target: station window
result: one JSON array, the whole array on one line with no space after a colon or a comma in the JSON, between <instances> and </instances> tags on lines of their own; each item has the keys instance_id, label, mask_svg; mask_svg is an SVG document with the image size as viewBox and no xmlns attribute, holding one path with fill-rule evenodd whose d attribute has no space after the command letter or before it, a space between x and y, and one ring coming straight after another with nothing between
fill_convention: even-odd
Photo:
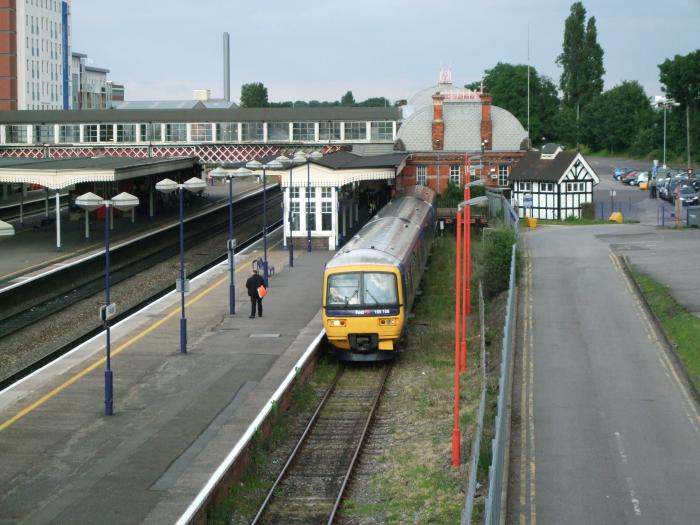
<instances>
[{"instance_id":1,"label":"station window","mask_svg":"<svg viewBox=\"0 0 700 525\"><path fill-rule=\"evenodd\" d=\"M165 142L185 142L187 139L187 125L184 123L168 123L165 127Z\"/></svg>"},{"instance_id":2,"label":"station window","mask_svg":"<svg viewBox=\"0 0 700 525\"><path fill-rule=\"evenodd\" d=\"M498 167L498 176L499 186L503 187L508 186L508 165L504 164L500 164Z\"/></svg>"},{"instance_id":3,"label":"station window","mask_svg":"<svg viewBox=\"0 0 700 525\"><path fill-rule=\"evenodd\" d=\"M263 142L263 122L243 122L241 134L242 134L241 140L249 142Z\"/></svg>"},{"instance_id":4,"label":"station window","mask_svg":"<svg viewBox=\"0 0 700 525\"><path fill-rule=\"evenodd\" d=\"M300 231L300 202L291 202L291 206L290 208L292 216L291 227L292 231Z\"/></svg>"},{"instance_id":5,"label":"station window","mask_svg":"<svg viewBox=\"0 0 700 525\"><path fill-rule=\"evenodd\" d=\"M337 140L341 139L341 122L329 122L320 122L319 127L319 140L324 141Z\"/></svg>"},{"instance_id":6,"label":"station window","mask_svg":"<svg viewBox=\"0 0 700 525\"><path fill-rule=\"evenodd\" d=\"M217 141L232 142L236 142L239 140L238 135L238 123L217 123L216 126L216 131Z\"/></svg>"},{"instance_id":7,"label":"station window","mask_svg":"<svg viewBox=\"0 0 700 525\"><path fill-rule=\"evenodd\" d=\"M97 142L98 138L98 125L94 124L90 125L84 125L84 142Z\"/></svg>"},{"instance_id":8,"label":"station window","mask_svg":"<svg viewBox=\"0 0 700 525\"><path fill-rule=\"evenodd\" d=\"M307 215L306 213L307 228L311 230L316 230L316 207L314 201L308 201L307 205L308 205Z\"/></svg>"},{"instance_id":9,"label":"station window","mask_svg":"<svg viewBox=\"0 0 700 525\"><path fill-rule=\"evenodd\" d=\"M393 140L393 125L391 121L372 121L371 124L371 140Z\"/></svg>"},{"instance_id":10,"label":"station window","mask_svg":"<svg viewBox=\"0 0 700 525\"><path fill-rule=\"evenodd\" d=\"M114 139L114 128L113 124L100 124L100 142L112 142Z\"/></svg>"},{"instance_id":11,"label":"station window","mask_svg":"<svg viewBox=\"0 0 700 525\"><path fill-rule=\"evenodd\" d=\"M427 184L427 166L422 165L418 165L416 171L416 184L426 186Z\"/></svg>"},{"instance_id":12,"label":"station window","mask_svg":"<svg viewBox=\"0 0 700 525\"><path fill-rule=\"evenodd\" d=\"M60 125L59 128L59 139L58 139L60 143L78 143L80 140L80 125Z\"/></svg>"},{"instance_id":13,"label":"station window","mask_svg":"<svg viewBox=\"0 0 700 525\"><path fill-rule=\"evenodd\" d=\"M531 191L531 182L519 182L518 190L521 191Z\"/></svg>"},{"instance_id":14,"label":"station window","mask_svg":"<svg viewBox=\"0 0 700 525\"><path fill-rule=\"evenodd\" d=\"M322 231L332 231L332 202L322 202L322 208L321 206L322 216Z\"/></svg>"},{"instance_id":15,"label":"station window","mask_svg":"<svg viewBox=\"0 0 700 525\"><path fill-rule=\"evenodd\" d=\"M162 131L160 123L150 123L141 125L140 133L142 142L162 142L161 130Z\"/></svg>"},{"instance_id":16,"label":"station window","mask_svg":"<svg viewBox=\"0 0 700 525\"><path fill-rule=\"evenodd\" d=\"M35 125L34 128L33 142L36 144L47 143L54 143L54 129L53 125Z\"/></svg>"},{"instance_id":17,"label":"station window","mask_svg":"<svg viewBox=\"0 0 700 525\"><path fill-rule=\"evenodd\" d=\"M136 137L136 133L135 124L117 124L117 142L135 142Z\"/></svg>"},{"instance_id":18,"label":"station window","mask_svg":"<svg viewBox=\"0 0 700 525\"><path fill-rule=\"evenodd\" d=\"M27 125L6 125L6 143L27 143L28 139L27 134Z\"/></svg>"},{"instance_id":19,"label":"station window","mask_svg":"<svg viewBox=\"0 0 700 525\"><path fill-rule=\"evenodd\" d=\"M345 140L366 140L366 122L344 122L345 130L345 134L344 136Z\"/></svg>"},{"instance_id":20,"label":"station window","mask_svg":"<svg viewBox=\"0 0 700 525\"><path fill-rule=\"evenodd\" d=\"M191 123L191 140L194 142L212 142L212 125L209 123Z\"/></svg>"},{"instance_id":21,"label":"station window","mask_svg":"<svg viewBox=\"0 0 700 525\"><path fill-rule=\"evenodd\" d=\"M291 188L290 189L290 199L299 199L300 195L300 188L298 187L293 187Z\"/></svg>"},{"instance_id":22,"label":"station window","mask_svg":"<svg viewBox=\"0 0 700 525\"><path fill-rule=\"evenodd\" d=\"M450 182L458 186L460 185L460 165L456 164L452 164L454 165L450 165L450 170L449 174L450 178Z\"/></svg>"},{"instance_id":23,"label":"station window","mask_svg":"<svg viewBox=\"0 0 700 525\"><path fill-rule=\"evenodd\" d=\"M315 124L312 122L294 122L293 125L293 141L315 141Z\"/></svg>"},{"instance_id":24,"label":"station window","mask_svg":"<svg viewBox=\"0 0 700 525\"><path fill-rule=\"evenodd\" d=\"M333 188L331 187L325 187L321 188L321 198L324 199L332 199L332 194Z\"/></svg>"},{"instance_id":25,"label":"station window","mask_svg":"<svg viewBox=\"0 0 700 525\"><path fill-rule=\"evenodd\" d=\"M289 141L289 122L269 122L268 125L268 141Z\"/></svg>"},{"instance_id":26,"label":"station window","mask_svg":"<svg viewBox=\"0 0 700 525\"><path fill-rule=\"evenodd\" d=\"M541 192L546 192L550 193L554 191L554 184L552 183L540 183L539 186Z\"/></svg>"}]
</instances>

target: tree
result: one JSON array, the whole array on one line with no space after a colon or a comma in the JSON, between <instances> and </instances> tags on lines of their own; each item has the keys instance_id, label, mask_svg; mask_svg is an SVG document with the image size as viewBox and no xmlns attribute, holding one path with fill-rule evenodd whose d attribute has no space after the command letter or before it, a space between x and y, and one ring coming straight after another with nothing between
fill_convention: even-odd
<instances>
[{"instance_id":1,"label":"tree","mask_svg":"<svg viewBox=\"0 0 700 525\"><path fill-rule=\"evenodd\" d=\"M598 150L605 148L612 154L619 151L629 149L634 145L637 150L642 148L651 146L648 135L640 135L640 131L652 129L654 119L654 115L647 96L640 84L635 81L625 81L619 85L607 91L592 101L587 112L581 117L582 137L591 149ZM648 148L643 154L648 153Z\"/></svg>"},{"instance_id":2,"label":"tree","mask_svg":"<svg viewBox=\"0 0 700 525\"><path fill-rule=\"evenodd\" d=\"M677 55L672 59L668 59L659 65L660 73L660 81L663 85L662 89L668 96L686 108L686 141L687 163L688 167L692 167L691 146L691 109L697 109L700 104L700 49L683 56Z\"/></svg>"},{"instance_id":3,"label":"tree","mask_svg":"<svg viewBox=\"0 0 700 525\"><path fill-rule=\"evenodd\" d=\"M485 71L483 81L485 89L493 98L493 104L509 111L520 121L523 126L527 128L527 84L528 66L499 63L494 68ZM530 67L530 136L533 142L538 142L543 135L551 139L556 139L556 120L559 104L556 88L551 80L538 74L535 68ZM480 87L480 82L476 82L465 87L476 90Z\"/></svg>"},{"instance_id":4,"label":"tree","mask_svg":"<svg viewBox=\"0 0 700 525\"><path fill-rule=\"evenodd\" d=\"M355 100L352 91L347 91L345 95L341 98L340 105L343 106L351 106L355 105Z\"/></svg>"},{"instance_id":5,"label":"tree","mask_svg":"<svg viewBox=\"0 0 700 525\"><path fill-rule=\"evenodd\" d=\"M373 97L365 100L355 105L362 107L389 107L393 104L386 98L384 97Z\"/></svg>"},{"instance_id":6,"label":"tree","mask_svg":"<svg viewBox=\"0 0 700 525\"><path fill-rule=\"evenodd\" d=\"M579 143L579 122L581 112L585 112L590 104L601 94L603 87L603 82L602 78L604 73L603 58L604 53L597 41L597 32L595 18L591 17L586 24L586 10L581 2L575 2L571 7L570 15L565 22L564 38L562 52L557 59L557 63L563 68L559 86L563 94L562 105L564 110L570 110L563 115L562 137L570 142ZM575 113L575 127L570 127L571 115L570 111Z\"/></svg>"},{"instance_id":7,"label":"tree","mask_svg":"<svg viewBox=\"0 0 700 525\"><path fill-rule=\"evenodd\" d=\"M267 88L260 82L256 83L243 84L241 88L240 106L246 108L250 108L269 107Z\"/></svg>"}]
</instances>

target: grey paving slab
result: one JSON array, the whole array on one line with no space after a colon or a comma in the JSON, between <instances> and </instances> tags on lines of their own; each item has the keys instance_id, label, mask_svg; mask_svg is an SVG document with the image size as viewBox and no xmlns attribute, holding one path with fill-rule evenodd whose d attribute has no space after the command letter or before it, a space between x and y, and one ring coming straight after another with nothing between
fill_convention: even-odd
<instances>
[{"instance_id":1,"label":"grey paving slab","mask_svg":"<svg viewBox=\"0 0 700 525\"><path fill-rule=\"evenodd\" d=\"M288 253L279 249L279 240L271 239L270 261L277 269L264 302L264 318L248 319L244 282L250 273L251 260L261 254L257 246L237 259L237 315L228 316L228 281L225 267L219 267L194 281L187 308L189 347L187 356L179 353L179 301L175 295L160 301L148 311L115 327L112 348L115 379L115 415L103 416L103 338L99 338L0 396L0 456L4 462L0 474L0 523L170 523L176 521L232 448L321 329L320 308L322 269L332 252L297 252L294 269L286 266ZM275 337L254 337L263 334L279 334Z\"/></svg>"}]
</instances>

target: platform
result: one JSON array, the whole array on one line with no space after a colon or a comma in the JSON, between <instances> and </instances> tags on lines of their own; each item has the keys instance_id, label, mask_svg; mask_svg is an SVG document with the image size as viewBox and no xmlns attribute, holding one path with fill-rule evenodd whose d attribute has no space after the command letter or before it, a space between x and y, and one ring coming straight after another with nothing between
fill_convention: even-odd
<instances>
[{"instance_id":1,"label":"platform","mask_svg":"<svg viewBox=\"0 0 700 525\"><path fill-rule=\"evenodd\" d=\"M170 294L112 328L112 363L115 385L113 417L104 416L104 333L0 394L0 523L175 523L245 431L299 357L323 328L320 315L322 270L333 251L295 252L295 267L288 268L288 253L280 248L280 238L270 237L269 261L277 268L264 303L264 318L248 319L250 304L244 284L250 273L252 260L261 255L260 242L237 257L236 286L237 314L228 316L228 273L223 264L194 279L186 308L188 324L188 355L179 354L179 295Z\"/></svg>"},{"instance_id":2,"label":"platform","mask_svg":"<svg viewBox=\"0 0 700 525\"><path fill-rule=\"evenodd\" d=\"M25 219L24 227L20 226L18 220L9 221L15 226L15 236L0 238L0 283L6 283L14 277L38 271L49 266L66 264L69 260L104 251L104 222L95 219L95 213L90 213L90 241L85 239L84 211L80 215L80 221L70 221L68 211L64 210L61 215L62 243L62 251L57 251L55 244L55 225L41 227L41 221L46 218L42 211ZM112 245L146 234L153 229L175 223L179 221L177 207L159 212L152 219L138 214L133 224L129 218L116 216L110 236ZM203 198L194 200L185 211L185 217L228 201L228 184L207 186ZM234 201L241 195L262 186L251 180L236 181L234 188ZM49 214L49 219L53 219L53 214Z\"/></svg>"}]
</instances>

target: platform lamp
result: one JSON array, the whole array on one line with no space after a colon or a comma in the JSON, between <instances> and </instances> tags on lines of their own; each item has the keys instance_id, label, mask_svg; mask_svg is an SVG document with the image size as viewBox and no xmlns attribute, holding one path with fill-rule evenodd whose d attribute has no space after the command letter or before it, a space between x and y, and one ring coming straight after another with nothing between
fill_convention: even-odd
<instances>
[{"instance_id":1,"label":"platform lamp","mask_svg":"<svg viewBox=\"0 0 700 525\"><path fill-rule=\"evenodd\" d=\"M279 155L275 160L281 163L284 168L289 168L289 182L288 211L289 237L289 266L293 268L294 262L294 257L293 253L294 249L293 238L293 223L292 200L292 178L294 165L303 163L306 159L296 155L291 159L283 155Z\"/></svg>"},{"instance_id":2,"label":"platform lamp","mask_svg":"<svg viewBox=\"0 0 700 525\"><path fill-rule=\"evenodd\" d=\"M464 213L464 208L469 206L482 204L488 200L487 197L478 197L460 202L457 209L457 247L455 259L455 353L454 376L454 400L453 421L452 444L452 467L459 467L461 460L461 452L460 445L461 441L459 423L460 380L462 340L460 336L460 324L461 326L460 309L461 295L460 290L463 285L461 271L461 261L460 256L462 249L462 224Z\"/></svg>"},{"instance_id":3,"label":"platform lamp","mask_svg":"<svg viewBox=\"0 0 700 525\"><path fill-rule=\"evenodd\" d=\"M254 175L251 171L245 168L241 167L235 170L227 171L220 166L210 172L212 179L228 180L229 184L229 207L228 236L227 249L230 279L229 292L229 311L230 315L235 315L235 252L236 242L234 236L233 213L233 180L236 178L245 178Z\"/></svg>"},{"instance_id":4,"label":"platform lamp","mask_svg":"<svg viewBox=\"0 0 700 525\"><path fill-rule=\"evenodd\" d=\"M13 236L15 233L15 227L10 224L1 220L0 221L0 237L9 236Z\"/></svg>"},{"instance_id":5,"label":"platform lamp","mask_svg":"<svg viewBox=\"0 0 700 525\"><path fill-rule=\"evenodd\" d=\"M275 160L270 161L265 164L255 160L247 162L246 167L252 170L262 169L263 189L263 236L264 258L263 263L265 287L268 287L268 270L267 247L267 215L266 192L266 169L278 170L283 168L283 164Z\"/></svg>"},{"instance_id":6,"label":"platform lamp","mask_svg":"<svg viewBox=\"0 0 700 525\"><path fill-rule=\"evenodd\" d=\"M111 303L110 290L110 207L123 211L133 210L140 202L136 196L123 192L110 199L106 199L89 192L76 198L75 204L88 212L102 207L106 208L104 223L105 239L105 290L106 298L105 305L100 307L100 318L105 327L106 341L105 392L105 416L113 416L113 375L111 367L111 347L110 320L116 313L116 304Z\"/></svg>"},{"instance_id":7,"label":"platform lamp","mask_svg":"<svg viewBox=\"0 0 700 525\"><path fill-rule=\"evenodd\" d=\"M307 175L306 198L306 215L307 237L307 252L312 252L312 244L309 209L310 209L310 167L311 161L315 161L323 157L323 155L319 150L315 150L307 155L301 152L295 153L295 158L299 159L300 163L307 162Z\"/></svg>"},{"instance_id":8,"label":"platform lamp","mask_svg":"<svg viewBox=\"0 0 700 525\"><path fill-rule=\"evenodd\" d=\"M187 353L187 334L185 308L185 293L189 291L189 280L185 280L184 249L184 191L198 192L206 188L206 182L197 177L193 177L181 184L166 178L156 183L155 188L162 193L168 194L176 191L179 195L180 249L180 278L176 280L176 291L181 293L180 345L180 352L184 354Z\"/></svg>"}]
</instances>

